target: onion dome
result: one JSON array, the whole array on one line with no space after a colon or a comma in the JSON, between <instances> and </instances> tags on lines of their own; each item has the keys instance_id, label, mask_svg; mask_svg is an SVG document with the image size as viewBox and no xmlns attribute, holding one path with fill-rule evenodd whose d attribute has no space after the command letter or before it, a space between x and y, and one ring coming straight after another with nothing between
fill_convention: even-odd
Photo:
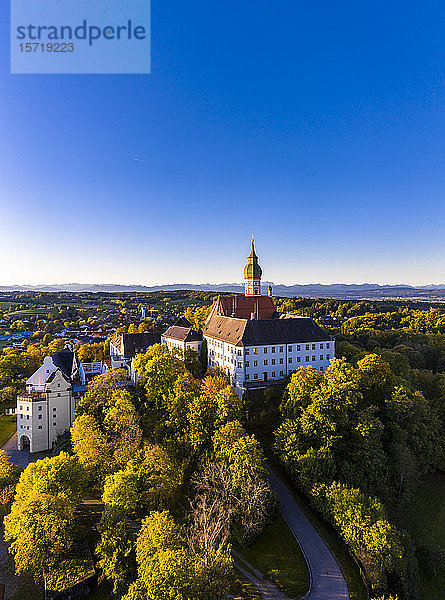
<instances>
[{"instance_id":1,"label":"onion dome","mask_svg":"<svg viewBox=\"0 0 445 600\"><path fill-rule=\"evenodd\" d=\"M244 269L244 279L261 279L262 274L262 270L258 262L258 258L255 252L254 244L254 240L252 238L251 250L250 254L248 258L248 262Z\"/></svg>"}]
</instances>

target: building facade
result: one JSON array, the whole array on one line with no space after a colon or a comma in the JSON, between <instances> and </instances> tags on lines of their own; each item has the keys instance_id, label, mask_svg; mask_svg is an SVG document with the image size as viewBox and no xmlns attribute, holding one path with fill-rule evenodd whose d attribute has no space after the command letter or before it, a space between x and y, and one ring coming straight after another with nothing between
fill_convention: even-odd
<instances>
[{"instance_id":1,"label":"building facade","mask_svg":"<svg viewBox=\"0 0 445 600\"><path fill-rule=\"evenodd\" d=\"M75 410L80 393L86 388L86 380L82 365L70 347L66 346L64 350L52 356L47 356L41 366L26 382L26 392L17 396L17 441L19 450L29 447L31 453L50 450L59 436L70 429L75 417Z\"/></svg>"},{"instance_id":2,"label":"building facade","mask_svg":"<svg viewBox=\"0 0 445 600\"><path fill-rule=\"evenodd\" d=\"M110 355L116 357L116 356L130 360L138 354L145 353L150 346L161 342L161 334L157 332L145 332L143 333L121 334L116 333L112 338L110 342Z\"/></svg>"},{"instance_id":3,"label":"building facade","mask_svg":"<svg viewBox=\"0 0 445 600\"><path fill-rule=\"evenodd\" d=\"M252 247L244 273L245 277L245 297L226 296L219 297L212 308L203 330L203 335L207 343L208 363L209 368L221 367L229 376L233 386L240 396L247 389L257 387L265 387L281 381L302 366L312 366L323 372L330 364L335 355L335 340L310 318L279 315L270 296L262 296L256 292L261 286L261 270L259 266L252 240Z\"/></svg>"},{"instance_id":4,"label":"building facade","mask_svg":"<svg viewBox=\"0 0 445 600\"><path fill-rule=\"evenodd\" d=\"M169 350L179 350L183 355L186 350L193 350L199 355L200 353L203 339L202 332L193 330L190 323L184 318L183 317L161 335L161 342L166 345Z\"/></svg>"}]
</instances>

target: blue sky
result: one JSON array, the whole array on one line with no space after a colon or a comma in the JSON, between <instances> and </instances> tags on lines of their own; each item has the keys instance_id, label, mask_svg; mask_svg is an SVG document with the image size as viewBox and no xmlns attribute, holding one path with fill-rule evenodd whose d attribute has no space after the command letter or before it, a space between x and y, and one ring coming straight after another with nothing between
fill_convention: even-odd
<instances>
[{"instance_id":1,"label":"blue sky","mask_svg":"<svg viewBox=\"0 0 445 600\"><path fill-rule=\"evenodd\" d=\"M445 111L445 4L441 2L386 2L214 1L152 0L152 71L151 75L9 75L9 15L0 16L0 284L81 282L154 284L159 283L240 281L251 234L255 236L265 279L285 284L318 282L439 283L445 282Z\"/></svg>"}]
</instances>

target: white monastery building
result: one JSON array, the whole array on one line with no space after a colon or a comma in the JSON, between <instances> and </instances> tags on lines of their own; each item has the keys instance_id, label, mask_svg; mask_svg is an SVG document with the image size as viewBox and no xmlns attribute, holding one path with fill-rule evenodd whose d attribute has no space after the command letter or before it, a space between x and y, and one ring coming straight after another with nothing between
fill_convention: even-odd
<instances>
[{"instance_id":1,"label":"white monastery building","mask_svg":"<svg viewBox=\"0 0 445 600\"><path fill-rule=\"evenodd\" d=\"M261 279L262 273L252 240L251 252L244 270L245 288L245 296L220 296L214 304L203 329L203 336L207 343L208 363L209 368L219 367L227 372L236 391L240 396L247 389L257 387L265 387L279 382L302 366L312 366L323 372L330 364L335 354L335 342L333 337L329 335L310 318L287 315L277 313L269 287L269 295L261 296Z\"/></svg>"}]
</instances>

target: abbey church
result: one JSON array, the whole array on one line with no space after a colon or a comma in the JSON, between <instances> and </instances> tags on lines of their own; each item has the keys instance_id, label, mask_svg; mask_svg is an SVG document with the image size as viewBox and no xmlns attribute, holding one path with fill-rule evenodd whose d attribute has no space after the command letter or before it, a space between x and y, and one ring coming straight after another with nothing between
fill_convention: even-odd
<instances>
[{"instance_id":1,"label":"abbey church","mask_svg":"<svg viewBox=\"0 0 445 600\"><path fill-rule=\"evenodd\" d=\"M229 374L232 384L239 396L247 389L254 387L265 387L279 382L300 367L310 365L323 372L329 365L335 354L335 342L333 337L329 335L310 318L279 314L271 297L272 291L269 286L268 295L261 295L261 282L262 272L252 239L251 251L244 269L245 296L220 296L214 304L203 329L203 336L207 343L208 363L209 368L220 367Z\"/></svg>"}]
</instances>

